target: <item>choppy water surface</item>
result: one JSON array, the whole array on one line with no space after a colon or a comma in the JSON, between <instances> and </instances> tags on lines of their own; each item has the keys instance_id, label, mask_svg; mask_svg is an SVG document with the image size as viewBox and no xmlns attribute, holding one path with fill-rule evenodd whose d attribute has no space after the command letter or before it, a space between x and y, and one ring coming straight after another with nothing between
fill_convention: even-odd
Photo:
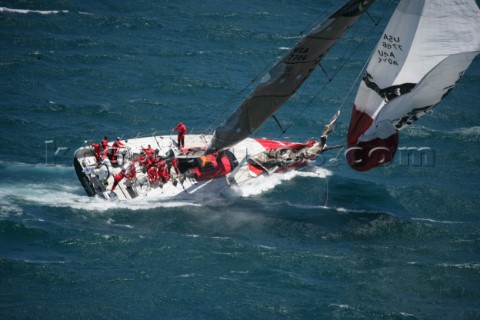
<instances>
[{"instance_id":1,"label":"choppy water surface","mask_svg":"<svg viewBox=\"0 0 480 320\"><path fill-rule=\"evenodd\" d=\"M335 1L276 1L271 3L239 2L98 1L85 4L56 1L4 1L0 3L0 84L2 116L0 122L0 318L53 318L276 319L480 319L480 242L478 208L480 141L480 64L477 58L457 87L432 113L401 134L401 147L427 147L434 151L433 165L406 165L397 159L392 165L367 173L356 173L347 167L342 152L329 154L303 172L271 177L247 191L248 198L213 196L207 199L110 203L86 197L76 177L71 162L72 152L86 140L97 140L105 135L129 137L156 132L167 132L181 119L190 129L200 133L233 110L231 102L253 78L270 67L310 26L340 4ZM339 107L343 113L330 143L344 143L355 90L350 90L381 33L394 6L387 0L377 2L354 30L331 53L322 65L334 81L330 82L320 69L277 116L289 130L282 138L302 141L319 134L325 123ZM272 120L257 135L276 138L280 131ZM71 149L54 157L54 146ZM371 20L380 21L377 29Z\"/></svg>"}]
</instances>

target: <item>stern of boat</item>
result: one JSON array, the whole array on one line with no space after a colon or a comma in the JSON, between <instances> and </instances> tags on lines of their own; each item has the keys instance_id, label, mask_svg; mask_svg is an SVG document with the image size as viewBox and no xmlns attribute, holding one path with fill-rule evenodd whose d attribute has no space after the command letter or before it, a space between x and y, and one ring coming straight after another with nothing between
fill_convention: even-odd
<instances>
[{"instance_id":1,"label":"stern of boat","mask_svg":"<svg viewBox=\"0 0 480 320\"><path fill-rule=\"evenodd\" d=\"M76 150L73 161L75 171L79 180L81 184L88 196L92 197L96 195L97 193L98 185L96 187L94 181L92 181L91 177L84 172L84 169L89 165L94 165L94 163L90 164L88 161L95 158L94 152L90 148L86 147L83 147ZM103 198L103 192L99 193ZM98 190L99 192L104 190Z\"/></svg>"}]
</instances>

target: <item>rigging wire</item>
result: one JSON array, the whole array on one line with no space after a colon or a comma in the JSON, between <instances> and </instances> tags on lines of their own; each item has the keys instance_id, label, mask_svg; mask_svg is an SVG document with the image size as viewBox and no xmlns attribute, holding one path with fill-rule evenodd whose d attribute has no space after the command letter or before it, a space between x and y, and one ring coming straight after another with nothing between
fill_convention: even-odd
<instances>
[{"instance_id":1,"label":"rigging wire","mask_svg":"<svg viewBox=\"0 0 480 320\"><path fill-rule=\"evenodd\" d=\"M231 105L242 97L246 96L246 92L253 84L257 82L260 77L263 73L261 73L255 77L242 89L234 95L228 100L220 106L220 112L212 110L212 119L210 123L205 130L207 132L213 132L214 128L220 123L221 123L224 118L225 113L229 110Z\"/></svg>"},{"instance_id":2,"label":"rigging wire","mask_svg":"<svg viewBox=\"0 0 480 320\"><path fill-rule=\"evenodd\" d=\"M350 51L348 46L344 51L344 55L338 60L344 61L343 62L336 71L333 75L329 76L326 72L321 63L319 65L328 80L329 81L321 86L325 87L333 81L336 77L344 68L354 55L358 52L359 48L365 44L366 40L364 38L359 44ZM312 97L309 101L305 103L303 107L297 107L292 111L291 115L287 121L287 125L284 129L277 137L277 139L279 138L288 131L288 129L294 125L292 119L296 118L303 114L308 107L320 96L320 90L316 95ZM369 30L363 32L370 32L378 26L380 22L384 19L386 14L387 14L388 10L385 10L389 3L386 3L382 11L383 13L376 22L370 14L368 10L366 12L370 18L373 22L373 26L367 29ZM355 81L352 85L348 92L348 94L344 96L344 100L340 106L338 110L340 110L346 101L351 92L356 85L358 80L363 73L368 63L369 58L359 73ZM354 27L355 33L359 33L365 29L365 28L360 29L360 27L357 23ZM395 0L390 0L390 2L395 2Z\"/></svg>"},{"instance_id":3,"label":"rigging wire","mask_svg":"<svg viewBox=\"0 0 480 320\"><path fill-rule=\"evenodd\" d=\"M239 106L232 106L236 101L240 101L241 98L245 99L251 94L255 87L254 85L266 74L272 69L272 64L268 64L263 71L259 73L243 88L235 94L218 108L216 110L212 110L212 114L210 124L205 128L205 133L209 132L213 132L216 126L220 124L225 118L225 113L232 110L232 107L235 108ZM301 38L303 37L305 33L314 28L319 22L324 20L332 12L332 7L337 6L336 4L331 4L331 5L323 9L319 15L317 19L299 33L299 37L295 37L295 42L293 45ZM284 57L282 54L281 56L273 65L273 66L279 63ZM278 122L279 126L281 127L280 123Z\"/></svg>"},{"instance_id":4,"label":"rigging wire","mask_svg":"<svg viewBox=\"0 0 480 320\"><path fill-rule=\"evenodd\" d=\"M212 110L213 119L204 132L213 132L213 128L222 121L226 112L229 110L235 101L240 101L241 97L248 98L247 90L251 89L271 68L271 64L267 69L255 76L244 88L234 95L225 103L221 105L220 110ZM330 77L320 63L319 66L329 81L322 86L326 87L341 72L353 56L366 41L364 38L354 49L350 51L350 55L347 54L349 48L346 48L341 59L343 62L332 76ZM277 123L281 130L281 134L277 137L280 137L287 132L289 128L293 126L292 119L296 118L304 113L308 106L320 96L320 91L308 101L302 108L298 107L294 108L285 128L283 128L274 114L273 118ZM338 109L340 111L356 85L364 71L368 63L369 58L365 63L354 82L350 88L347 95L345 95L343 100ZM384 18L388 11L384 8L382 16L376 22L367 9L366 13L374 23L374 26L369 29L370 31L377 27L380 22ZM324 207L327 206L329 196L328 183L328 175L326 178L326 195ZM303 36L305 30L309 30L318 24L319 19L314 20L316 21L299 34ZM357 30L361 27L357 23L352 29ZM331 8L326 8L322 14L323 17L328 10L329 12ZM342 147L338 152L334 159L338 159ZM274 65L278 64L283 58L282 56ZM391 3L399 0L390 0ZM370 56L373 55L374 50Z\"/></svg>"},{"instance_id":5,"label":"rigging wire","mask_svg":"<svg viewBox=\"0 0 480 320\"><path fill-rule=\"evenodd\" d=\"M355 80L348 91L338 109L340 111L346 102L352 91L357 85L361 76L363 75L367 67L369 62L375 51L375 46L368 58L365 62L357 76ZM325 179L326 183L325 199L323 207L327 208L329 197L329 186L328 175ZM387 11L385 7L384 7L383 14L376 23L367 9L367 14L374 23L374 26L370 29L373 29L378 26L378 25L385 16ZM338 161L339 156L344 147L341 147L338 151L334 158L331 158L335 161ZM318 97L318 94L309 101L312 102L314 98ZM390 3L395 3L395 0L390 0ZM345 64L343 64L339 70L340 71ZM329 78L329 82L327 84L333 80ZM355 48L358 49L360 45ZM304 112L306 108L301 111ZM352 54L348 57L351 58ZM388 2L385 6L389 4ZM336 76L337 72L334 76ZM289 128L285 129L286 130Z\"/></svg>"},{"instance_id":6,"label":"rigging wire","mask_svg":"<svg viewBox=\"0 0 480 320\"><path fill-rule=\"evenodd\" d=\"M327 208L329 196L329 189L328 178L328 174L325 178L326 183L325 200L323 207L326 208Z\"/></svg>"},{"instance_id":7,"label":"rigging wire","mask_svg":"<svg viewBox=\"0 0 480 320\"><path fill-rule=\"evenodd\" d=\"M212 110L212 119L209 125L205 128L204 133L209 133L213 132L215 127L225 119L225 113L231 109L235 101L239 101L243 97L245 100L253 89L250 89L273 67L269 65L260 73L251 80L246 86L215 110ZM342 58L343 62L335 73L330 77L320 63L319 66L323 71L329 82L323 85L328 85L339 74L350 59L364 43L366 41L363 41L353 49L350 54L346 59L348 48L346 49ZM293 126L292 119L303 114L308 106L308 105L312 103L314 99L318 98L319 94L317 94L309 100L303 108L294 108L294 109L290 117L287 121L288 125L284 129L280 126L282 133L277 137L280 137L287 132L288 129ZM317 19L302 31L300 33L301 37L306 32L314 28L319 22L324 20L332 10L332 7L337 6L336 4L332 4L323 10ZM388 11L383 8L383 14L376 22L367 9L366 13L374 23L375 28L385 16ZM284 58L283 56L274 64L275 65ZM389 2L398 2L398 0L389 0ZM358 29L358 23L353 27ZM389 6L388 2L384 7ZM247 94L248 90L250 93Z\"/></svg>"}]
</instances>

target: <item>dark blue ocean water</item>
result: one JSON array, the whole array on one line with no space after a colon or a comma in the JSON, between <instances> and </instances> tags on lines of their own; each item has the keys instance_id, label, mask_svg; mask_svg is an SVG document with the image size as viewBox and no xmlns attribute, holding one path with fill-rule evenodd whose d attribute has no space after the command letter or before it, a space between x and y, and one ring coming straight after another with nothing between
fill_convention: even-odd
<instances>
[{"instance_id":1,"label":"dark blue ocean water","mask_svg":"<svg viewBox=\"0 0 480 320\"><path fill-rule=\"evenodd\" d=\"M203 200L117 204L88 198L79 184L71 163L74 150L86 140L99 140L103 135L127 137L169 131L181 119L193 132L203 132L232 112L239 93L260 73L267 70L314 23L340 5L335 0L233 1L44 1L0 1L0 251L0 319L450 319L480 319L480 107L480 59L476 59L456 88L432 113L401 133L401 148L429 148L429 162L404 164L398 156L393 164L367 173L356 173L347 167L342 152L328 154L305 172L270 179L245 198L214 197ZM339 107L343 113L330 143L344 143L355 92L354 83L395 6L389 0L378 1L361 21L322 63L329 80L320 69L276 116L289 131L281 137L301 141L319 135L325 123ZM281 133L272 120L257 135L275 138Z\"/></svg>"}]
</instances>

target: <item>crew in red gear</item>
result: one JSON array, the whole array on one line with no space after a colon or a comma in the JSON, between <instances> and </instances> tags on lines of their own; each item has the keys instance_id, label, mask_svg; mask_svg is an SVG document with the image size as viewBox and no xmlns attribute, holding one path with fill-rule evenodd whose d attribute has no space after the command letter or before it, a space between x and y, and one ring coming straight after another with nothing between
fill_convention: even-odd
<instances>
[{"instance_id":1,"label":"crew in red gear","mask_svg":"<svg viewBox=\"0 0 480 320\"><path fill-rule=\"evenodd\" d=\"M183 148L184 146L184 137L186 133L187 130L185 125L181 122L177 123L179 124L172 130L177 130L178 132L177 141L179 148Z\"/></svg>"},{"instance_id":2,"label":"crew in red gear","mask_svg":"<svg viewBox=\"0 0 480 320\"><path fill-rule=\"evenodd\" d=\"M158 181L158 170L156 166L153 166L148 169L147 174L151 184L153 185L154 184Z\"/></svg>"},{"instance_id":3,"label":"crew in red gear","mask_svg":"<svg viewBox=\"0 0 480 320\"><path fill-rule=\"evenodd\" d=\"M108 144L108 137L106 136L105 135L102 141L102 143L101 145L103 149L103 153L102 158L107 158L108 156L109 145Z\"/></svg>"},{"instance_id":4,"label":"crew in red gear","mask_svg":"<svg viewBox=\"0 0 480 320\"><path fill-rule=\"evenodd\" d=\"M117 137L116 141L112 144L112 148L113 152L112 155L112 159L111 159L113 163L116 163L117 161L117 155L118 149L123 148L125 148L125 146L121 141L120 137Z\"/></svg>"},{"instance_id":5,"label":"crew in red gear","mask_svg":"<svg viewBox=\"0 0 480 320\"><path fill-rule=\"evenodd\" d=\"M149 143L148 147L142 147L142 149L145 153L147 158L148 158L153 155L155 151L154 150Z\"/></svg>"},{"instance_id":6,"label":"crew in red gear","mask_svg":"<svg viewBox=\"0 0 480 320\"><path fill-rule=\"evenodd\" d=\"M102 145L103 149L107 149L108 147L108 137L106 136L104 136L102 143Z\"/></svg>"},{"instance_id":7,"label":"crew in red gear","mask_svg":"<svg viewBox=\"0 0 480 320\"><path fill-rule=\"evenodd\" d=\"M128 179L132 179L136 177L136 172L135 163L132 159L131 165L130 165L128 173L126 173L125 177Z\"/></svg>"},{"instance_id":8,"label":"crew in red gear","mask_svg":"<svg viewBox=\"0 0 480 320\"><path fill-rule=\"evenodd\" d=\"M165 165L165 161L161 161L160 163L159 161L157 173L158 179L161 179L163 183L169 182L168 181L170 177L169 173Z\"/></svg>"},{"instance_id":9,"label":"crew in red gear","mask_svg":"<svg viewBox=\"0 0 480 320\"><path fill-rule=\"evenodd\" d=\"M141 155L139 156L137 160L142 169L145 169L144 173L146 172L147 166L148 158L145 151L141 151Z\"/></svg>"},{"instance_id":10,"label":"crew in red gear","mask_svg":"<svg viewBox=\"0 0 480 320\"><path fill-rule=\"evenodd\" d=\"M92 146L94 148L96 161L99 162L101 158L101 156L103 149L101 145L96 143L93 143Z\"/></svg>"},{"instance_id":11,"label":"crew in red gear","mask_svg":"<svg viewBox=\"0 0 480 320\"><path fill-rule=\"evenodd\" d=\"M156 166L160 160L158 158L156 155L157 154L155 154L151 156L147 159L146 164L146 166L148 169L152 167L152 166Z\"/></svg>"},{"instance_id":12,"label":"crew in red gear","mask_svg":"<svg viewBox=\"0 0 480 320\"><path fill-rule=\"evenodd\" d=\"M121 180L126 176L125 171L123 168L120 172L115 175L114 176L114 182L112 186L111 192L113 192L116 187Z\"/></svg>"}]
</instances>

